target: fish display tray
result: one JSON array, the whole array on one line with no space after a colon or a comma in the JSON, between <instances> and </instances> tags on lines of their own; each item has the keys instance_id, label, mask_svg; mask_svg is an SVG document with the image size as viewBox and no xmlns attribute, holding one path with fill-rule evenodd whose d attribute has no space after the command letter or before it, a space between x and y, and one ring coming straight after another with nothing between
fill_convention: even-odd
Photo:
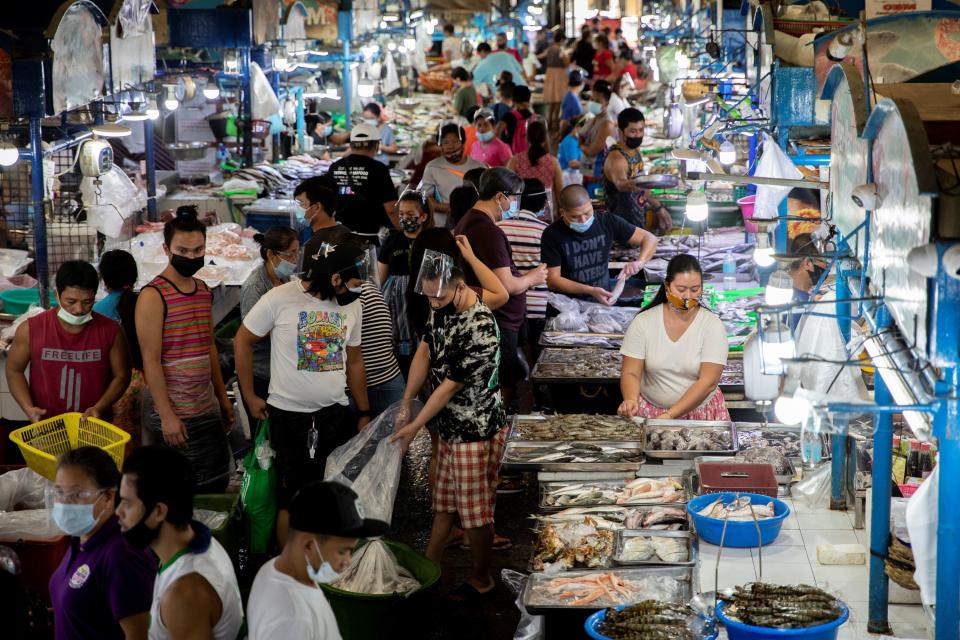
<instances>
[{"instance_id":1,"label":"fish display tray","mask_svg":"<svg viewBox=\"0 0 960 640\"><path fill-rule=\"evenodd\" d=\"M665 420L647 420L644 431L644 452L647 457L653 459L681 459L692 460L700 456L708 455L727 456L736 454L738 450L737 428L734 423L722 421ZM708 428L730 430L732 446L729 450L706 451L686 450L665 450L655 449L649 446L649 435L655 429L662 429L674 431L678 431L687 428L694 430Z\"/></svg>"},{"instance_id":2,"label":"fish display tray","mask_svg":"<svg viewBox=\"0 0 960 640\"><path fill-rule=\"evenodd\" d=\"M616 350L593 347L572 347L568 348L548 348L543 350L531 373L531 379L535 382L548 382L566 384L587 383L618 382L622 365L622 355Z\"/></svg>"},{"instance_id":3,"label":"fish display tray","mask_svg":"<svg viewBox=\"0 0 960 640\"><path fill-rule=\"evenodd\" d=\"M514 417L508 437L508 441L533 442L543 442L572 441L593 443L599 441L632 442L643 443L643 419L637 418L630 419L616 416L585 414L566 414L557 416L533 415L518 415ZM574 421L579 418L585 423L582 431L572 432L564 427L560 430L551 430L549 438L539 438L530 431L537 426L566 421ZM594 439L589 431L601 431ZM622 427L622 432L617 431Z\"/></svg>"},{"instance_id":4,"label":"fish display tray","mask_svg":"<svg viewBox=\"0 0 960 640\"><path fill-rule=\"evenodd\" d=\"M758 447L757 440L765 440L783 443L790 435L789 442L796 441L798 448L796 452L784 452L787 458L802 459L799 447L801 440L801 430L799 426L792 426L777 424L741 422L736 422L735 425L737 429L739 450L745 450ZM819 433L821 444L821 458L828 461L831 457L831 440L829 434ZM776 448L787 448L782 446Z\"/></svg>"},{"instance_id":5,"label":"fish display tray","mask_svg":"<svg viewBox=\"0 0 960 640\"><path fill-rule=\"evenodd\" d=\"M648 579L671 578L677 582L675 593L669 598L664 598L662 593L651 591L647 593L640 593L630 599L630 603L648 599L666 599L677 602L688 602L699 589L698 573L695 567L663 566L649 566L645 567L616 568L603 570L575 570L553 575L542 573L531 573L521 593L521 601L530 615L542 615L564 610L577 610L590 611L609 605L629 604L625 601L613 603L603 602L599 604L589 603L579 606L573 606L560 601L552 602L542 592L543 586L558 577L570 578L583 577L588 578L593 576L612 573L624 580L636 582Z\"/></svg>"},{"instance_id":6,"label":"fish display tray","mask_svg":"<svg viewBox=\"0 0 960 640\"><path fill-rule=\"evenodd\" d=\"M748 464L748 463L735 460L729 457L719 456L700 456L694 459L694 464L698 477L701 477L700 469L700 465L706 463L715 463ZM788 457L786 459L791 473L780 475L774 475L779 485L788 485L795 479L797 472L796 467L792 459Z\"/></svg>"},{"instance_id":7,"label":"fish display tray","mask_svg":"<svg viewBox=\"0 0 960 640\"><path fill-rule=\"evenodd\" d=\"M510 441L506 444L502 460L502 467L517 471L595 471L599 472L612 471L637 471L645 460L642 450L642 441L592 441L588 442L564 441L536 441L532 442ZM638 458L634 461L625 461L569 462L549 461L533 462L523 455L525 452L538 449L546 451L563 444L568 444L575 448L579 445L586 445L600 447L614 447L618 449L635 451Z\"/></svg>"},{"instance_id":8,"label":"fish display tray","mask_svg":"<svg viewBox=\"0 0 960 640\"><path fill-rule=\"evenodd\" d=\"M619 349L622 345L624 334L577 333L557 331L545 331L541 334L540 345L544 347L597 347L607 349Z\"/></svg>"},{"instance_id":9,"label":"fish display tray","mask_svg":"<svg viewBox=\"0 0 960 640\"><path fill-rule=\"evenodd\" d=\"M539 506L541 511L548 512L559 511L572 507L582 507L608 505L614 506L633 507L660 506L684 506L693 495L690 477L684 477L670 476L669 479L681 485L681 497L675 502L659 502L649 501L618 505L614 502L607 501L602 498L598 498L593 501L580 504L552 505L547 503L547 496L551 491L580 484L599 488L603 490L623 490L628 482L627 480L591 480L585 479L578 482L562 482L552 481L540 483L540 495ZM668 478L654 478L659 480Z\"/></svg>"},{"instance_id":10,"label":"fish display tray","mask_svg":"<svg viewBox=\"0 0 960 640\"><path fill-rule=\"evenodd\" d=\"M613 556L613 563L619 566L687 566L696 567L698 560L698 538L688 531L662 531L640 530L619 530L617 534L615 550ZM656 538L656 537L682 539L685 543L688 553L687 560L679 562L669 562L661 560L656 554L649 560L620 560L627 540L638 537Z\"/></svg>"},{"instance_id":11,"label":"fish display tray","mask_svg":"<svg viewBox=\"0 0 960 640\"><path fill-rule=\"evenodd\" d=\"M672 508L670 504L658 505L623 506L615 505L601 505L593 507L583 507L587 509L608 509L591 513L573 514L568 514L563 519L559 519L563 511L550 511L531 516L537 520L534 530L537 534L545 523L549 522L555 524L566 522L577 521L589 518L599 523L604 523L599 527L615 531L629 530L636 531L672 531L664 529L657 529L642 526L632 529L627 527L625 522L629 512L638 511L645 515L654 510ZM676 510L683 512L684 520L681 524L681 528L674 531L690 531L690 525L689 517L683 505L677 505ZM570 507L575 510L578 507Z\"/></svg>"}]
</instances>

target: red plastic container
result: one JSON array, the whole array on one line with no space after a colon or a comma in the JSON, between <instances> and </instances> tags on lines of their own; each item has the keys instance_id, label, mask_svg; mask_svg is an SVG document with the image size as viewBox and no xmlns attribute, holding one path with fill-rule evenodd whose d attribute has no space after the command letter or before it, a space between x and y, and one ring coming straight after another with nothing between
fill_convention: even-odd
<instances>
[{"instance_id":1,"label":"red plastic container","mask_svg":"<svg viewBox=\"0 0 960 640\"><path fill-rule=\"evenodd\" d=\"M19 557L23 584L28 590L38 594L47 605L51 604L48 585L50 578L69 549L70 537L65 535L53 538L0 538L0 544L10 547Z\"/></svg>"},{"instance_id":2,"label":"red plastic container","mask_svg":"<svg viewBox=\"0 0 960 640\"><path fill-rule=\"evenodd\" d=\"M778 485L773 466L769 464L737 463L718 462L699 464L700 482L700 494L728 492L741 492L754 493L776 498L778 494Z\"/></svg>"}]
</instances>

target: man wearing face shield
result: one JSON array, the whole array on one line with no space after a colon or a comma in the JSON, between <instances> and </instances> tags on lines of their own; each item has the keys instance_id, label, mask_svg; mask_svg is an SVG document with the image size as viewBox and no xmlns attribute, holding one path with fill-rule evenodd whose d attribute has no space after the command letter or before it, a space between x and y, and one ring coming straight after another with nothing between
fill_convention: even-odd
<instances>
[{"instance_id":1,"label":"man wearing face shield","mask_svg":"<svg viewBox=\"0 0 960 640\"><path fill-rule=\"evenodd\" d=\"M433 391L424 407L412 421L405 424L407 412L401 412L392 441L399 441L405 450L421 428L430 422L440 436L435 486L432 494L433 524L426 556L439 564L458 513L471 548L473 571L468 580L455 591L454 598L475 602L493 591L495 584L490 574L497 475L506 435L506 418L501 400L499 371L500 357L497 323L489 309L465 282L463 272L454 265L452 258L438 253L426 252L420 270L415 290L427 297L431 310L422 341L412 363L404 396L407 404L415 398L429 378Z\"/></svg>"},{"instance_id":2,"label":"man wearing face shield","mask_svg":"<svg viewBox=\"0 0 960 640\"><path fill-rule=\"evenodd\" d=\"M644 162L640 148L644 137L645 120L641 110L628 108L621 112L617 118L621 138L610 150L603 165L603 182L607 209L635 226L664 234L672 228L672 219L668 210L658 201L647 196L647 191L637 186L636 179L644 174Z\"/></svg>"},{"instance_id":3,"label":"man wearing face shield","mask_svg":"<svg viewBox=\"0 0 960 640\"><path fill-rule=\"evenodd\" d=\"M282 544L286 537L287 505L294 493L307 482L322 479L327 455L368 424L371 416L361 344L362 307L360 302L366 253L354 243L343 242L335 245L312 240L305 245L300 280L276 287L264 295L247 314L235 338L236 367L242 393L253 417L270 419L272 444L276 452L278 507L278 538ZM252 374L252 346L268 336L272 342L269 393L266 400L255 395ZM347 386L356 405L360 422L354 422L349 410Z\"/></svg>"},{"instance_id":4,"label":"man wearing face shield","mask_svg":"<svg viewBox=\"0 0 960 640\"><path fill-rule=\"evenodd\" d=\"M361 538L370 538L386 534L388 527L385 522L363 518L364 511L355 492L346 486L331 482L313 482L304 486L293 498L290 509L290 534L281 554L268 562L259 570L252 586L248 603L249 640L340 640L340 635L335 615L319 585L335 581L351 562L352 553Z\"/></svg>"},{"instance_id":5,"label":"man wearing face shield","mask_svg":"<svg viewBox=\"0 0 960 640\"><path fill-rule=\"evenodd\" d=\"M466 131L456 123L446 123L439 129L438 138L442 155L427 164L420 184L417 190L427 195L432 203L436 227L446 227L447 216L450 212L449 199L452 191L463 184L465 174L474 168L486 168L485 164L468 156L465 152Z\"/></svg>"},{"instance_id":6,"label":"man wearing face shield","mask_svg":"<svg viewBox=\"0 0 960 640\"><path fill-rule=\"evenodd\" d=\"M500 378L505 402L508 407L513 399L516 385L524 378L524 370L517 354L519 335L526 313L526 290L546 282L546 267L540 264L521 275L513 260L509 240L497 223L514 217L519 210L519 203L524 187L524 180L508 169L496 168L484 172L480 181L479 200L457 225L454 233L466 236L479 259L495 273L510 295L508 302L494 312L501 335L501 357ZM474 287L480 284L474 271L468 268L466 272L467 284Z\"/></svg>"},{"instance_id":7,"label":"man wearing face shield","mask_svg":"<svg viewBox=\"0 0 960 640\"><path fill-rule=\"evenodd\" d=\"M583 299L593 299L602 304L612 304L612 295L608 288L610 284L609 270L610 254L614 242L628 243L641 248L639 259L626 265L619 278L627 278L639 272L644 264L654 256L657 244L656 238L648 232L628 223L618 216L608 213L595 215L587 190L579 185L570 185L562 190L558 199L560 218L544 231L541 242L541 258L547 267L547 285L550 290Z\"/></svg>"}]
</instances>

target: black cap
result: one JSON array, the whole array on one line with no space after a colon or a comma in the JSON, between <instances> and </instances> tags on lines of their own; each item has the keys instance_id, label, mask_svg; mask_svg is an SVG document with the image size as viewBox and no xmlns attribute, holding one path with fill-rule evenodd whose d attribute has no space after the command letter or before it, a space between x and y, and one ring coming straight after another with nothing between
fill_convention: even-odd
<instances>
[{"instance_id":1,"label":"black cap","mask_svg":"<svg viewBox=\"0 0 960 640\"><path fill-rule=\"evenodd\" d=\"M569 72L569 80L568 84L570 87L574 87L582 85L584 81L582 73L577 69L575 69Z\"/></svg>"},{"instance_id":2,"label":"black cap","mask_svg":"<svg viewBox=\"0 0 960 640\"><path fill-rule=\"evenodd\" d=\"M301 532L319 535L328 535L349 538L370 538L384 535L390 527L386 522L364 518L363 508L357 495L352 489L334 482L314 481L303 486L293 497L289 507L289 527Z\"/></svg>"},{"instance_id":3,"label":"black cap","mask_svg":"<svg viewBox=\"0 0 960 640\"><path fill-rule=\"evenodd\" d=\"M342 241L337 244L326 243L320 236L315 236L305 244L301 268L301 277L306 280L311 280L321 275L331 275L359 265L362 261L364 253L362 248L355 243Z\"/></svg>"}]
</instances>

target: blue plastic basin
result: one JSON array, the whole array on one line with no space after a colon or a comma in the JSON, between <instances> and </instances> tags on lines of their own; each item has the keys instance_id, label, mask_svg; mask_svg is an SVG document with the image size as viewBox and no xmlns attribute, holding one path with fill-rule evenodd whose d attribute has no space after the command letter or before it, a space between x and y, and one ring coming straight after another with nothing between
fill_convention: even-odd
<instances>
[{"instance_id":1,"label":"blue plastic basin","mask_svg":"<svg viewBox=\"0 0 960 640\"><path fill-rule=\"evenodd\" d=\"M737 494L733 493L712 493L696 497L688 503L687 509L693 521L697 534L706 542L719 546L723 530L724 520L699 515L699 511L720 498L724 504L732 503ZM773 542L779 535L783 522L790 513L790 507L782 501L759 494L747 493L740 493L740 497L749 497L754 505L774 502L775 517L758 521L760 532L760 545L767 545ZM753 521L728 521L723 546L733 548L751 548L759 546L756 526Z\"/></svg>"},{"instance_id":2,"label":"blue plastic basin","mask_svg":"<svg viewBox=\"0 0 960 640\"><path fill-rule=\"evenodd\" d=\"M599 630L599 626L605 619L607 609L603 609L590 615L585 621L584 628L590 638L597 640L611 640L608 636L602 635ZM714 634L705 638L705 640L715 640L719 634L715 632ZM633 605L622 605L613 608L619 611Z\"/></svg>"},{"instance_id":3,"label":"blue plastic basin","mask_svg":"<svg viewBox=\"0 0 960 640\"><path fill-rule=\"evenodd\" d=\"M780 629L748 625L731 619L724 615L724 608L730 603L724 602L718 602L716 608L717 616L726 628L729 640L776 639L790 638L792 640L836 640L839 629L849 618L849 610L844 603L838 602L842 612L839 618L831 622L811 627L795 629Z\"/></svg>"}]
</instances>

